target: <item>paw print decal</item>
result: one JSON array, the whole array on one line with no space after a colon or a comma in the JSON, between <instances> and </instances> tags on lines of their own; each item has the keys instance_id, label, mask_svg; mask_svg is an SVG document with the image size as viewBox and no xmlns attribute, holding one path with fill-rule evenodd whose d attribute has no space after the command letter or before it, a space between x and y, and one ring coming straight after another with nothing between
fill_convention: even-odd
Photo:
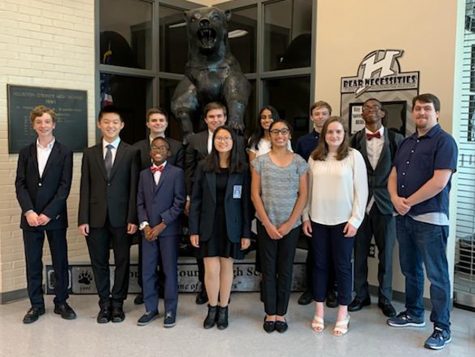
<instances>
[{"instance_id":1,"label":"paw print decal","mask_svg":"<svg viewBox=\"0 0 475 357\"><path fill-rule=\"evenodd\" d=\"M79 274L78 278L78 282L81 284L88 285L90 285L93 279L93 278L90 272L86 271L83 271Z\"/></svg>"}]
</instances>

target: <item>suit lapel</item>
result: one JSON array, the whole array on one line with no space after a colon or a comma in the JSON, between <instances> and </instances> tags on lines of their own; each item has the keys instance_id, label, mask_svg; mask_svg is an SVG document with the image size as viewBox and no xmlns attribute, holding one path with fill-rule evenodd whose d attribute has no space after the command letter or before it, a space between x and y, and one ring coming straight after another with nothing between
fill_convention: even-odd
<instances>
[{"instance_id":1,"label":"suit lapel","mask_svg":"<svg viewBox=\"0 0 475 357\"><path fill-rule=\"evenodd\" d=\"M30 148L30 153L32 160L32 162L38 181L40 177L39 173L38 160L37 153L36 140L35 143L32 144Z\"/></svg>"},{"instance_id":2,"label":"suit lapel","mask_svg":"<svg viewBox=\"0 0 475 357\"><path fill-rule=\"evenodd\" d=\"M206 172L206 179L213 201L216 202L216 174L213 172Z\"/></svg>"},{"instance_id":3,"label":"suit lapel","mask_svg":"<svg viewBox=\"0 0 475 357\"><path fill-rule=\"evenodd\" d=\"M102 140L101 143L96 145L94 148L94 156L96 160L100 171L106 181L107 181L107 174L104 161L103 153Z\"/></svg>"},{"instance_id":4,"label":"suit lapel","mask_svg":"<svg viewBox=\"0 0 475 357\"><path fill-rule=\"evenodd\" d=\"M158 192L163 184L164 181L166 180L170 173L170 169L168 163L167 163L161 173L159 181L157 186L155 190L155 195ZM153 184L155 184L155 183L152 176Z\"/></svg>"},{"instance_id":5,"label":"suit lapel","mask_svg":"<svg viewBox=\"0 0 475 357\"><path fill-rule=\"evenodd\" d=\"M373 170L372 166L368 158L367 143L366 135L366 131L363 127L362 131L363 135L361 136L360 147L360 151L365 161L365 163L367 167L369 170Z\"/></svg>"},{"instance_id":6,"label":"suit lapel","mask_svg":"<svg viewBox=\"0 0 475 357\"><path fill-rule=\"evenodd\" d=\"M55 142L52 149L45 166L42 177L43 176L44 178L46 174L51 166L53 162L57 162L58 161L57 159L59 156L60 149L58 144L56 140Z\"/></svg>"},{"instance_id":7,"label":"suit lapel","mask_svg":"<svg viewBox=\"0 0 475 357\"><path fill-rule=\"evenodd\" d=\"M200 140L200 151L203 156L203 158L207 156L209 154L208 151L208 139L209 133L207 129L204 133L203 131L203 138L204 139Z\"/></svg>"},{"instance_id":8,"label":"suit lapel","mask_svg":"<svg viewBox=\"0 0 475 357\"><path fill-rule=\"evenodd\" d=\"M387 128L385 128L384 133L384 141L382 149L376 166L375 171L376 171L383 160L385 160L385 156L389 154L390 153L389 146L389 137Z\"/></svg>"},{"instance_id":9,"label":"suit lapel","mask_svg":"<svg viewBox=\"0 0 475 357\"><path fill-rule=\"evenodd\" d=\"M110 179L112 179L120 164L120 162L124 156L126 151L125 145L124 145L122 141L120 141L120 142L117 149L116 154L111 170L110 175ZM105 166L104 164L104 168L105 170Z\"/></svg>"}]
</instances>

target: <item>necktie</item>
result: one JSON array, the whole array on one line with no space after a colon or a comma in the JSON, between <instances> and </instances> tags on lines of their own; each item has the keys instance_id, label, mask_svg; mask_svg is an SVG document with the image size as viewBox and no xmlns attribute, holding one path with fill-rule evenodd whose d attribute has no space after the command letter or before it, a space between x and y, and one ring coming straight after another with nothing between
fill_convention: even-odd
<instances>
[{"instance_id":1,"label":"necktie","mask_svg":"<svg viewBox=\"0 0 475 357\"><path fill-rule=\"evenodd\" d=\"M378 131L374 133L366 133L366 136L367 140L372 140L374 138L379 138L377 139L381 138L381 135L379 131Z\"/></svg>"},{"instance_id":2,"label":"necktie","mask_svg":"<svg viewBox=\"0 0 475 357\"><path fill-rule=\"evenodd\" d=\"M112 167L112 150L113 146L112 144L108 144L106 147L107 149L104 161L107 175L108 178L110 178L110 175Z\"/></svg>"},{"instance_id":3,"label":"necktie","mask_svg":"<svg viewBox=\"0 0 475 357\"><path fill-rule=\"evenodd\" d=\"M163 164L159 166L156 166L154 165L150 167L150 169L153 174L158 171L158 172L162 172L164 168L164 165Z\"/></svg>"}]
</instances>

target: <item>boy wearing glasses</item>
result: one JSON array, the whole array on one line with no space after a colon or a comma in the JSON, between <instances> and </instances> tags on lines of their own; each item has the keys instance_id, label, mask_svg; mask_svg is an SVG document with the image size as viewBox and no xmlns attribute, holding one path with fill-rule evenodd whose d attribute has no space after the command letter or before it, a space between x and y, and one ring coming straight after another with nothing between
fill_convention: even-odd
<instances>
[{"instance_id":1,"label":"boy wearing glasses","mask_svg":"<svg viewBox=\"0 0 475 357\"><path fill-rule=\"evenodd\" d=\"M179 237L181 233L181 214L183 210L185 199L185 183L183 170L168 163L167 159L171 155L169 142L164 137L156 137L151 143L150 156L152 160L152 166L143 170L140 174L137 199L137 211L140 224L139 229L143 232L142 247L142 274L145 314L136 322L140 326L146 325L158 317L158 283L157 266L160 260L163 268L165 278L164 295L164 301L165 313L163 326L167 328L175 326L178 297L177 262Z\"/></svg>"}]
</instances>

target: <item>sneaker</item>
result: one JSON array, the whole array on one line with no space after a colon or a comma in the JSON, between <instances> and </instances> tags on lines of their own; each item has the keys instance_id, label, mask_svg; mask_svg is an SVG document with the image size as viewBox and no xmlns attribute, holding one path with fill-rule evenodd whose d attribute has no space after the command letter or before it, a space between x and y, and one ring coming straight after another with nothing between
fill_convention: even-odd
<instances>
[{"instance_id":1,"label":"sneaker","mask_svg":"<svg viewBox=\"0 0 475 357\"><path fill-rule=\"evenodd\" d=\"M424 347L428 349L439 350L444 348L447 343L451 342L451 333L438 327L435 327L433 332L431 336L425 341Z\"/></svg>"},{"instance_id":2,"label":"sneaker","mask_svg":"<svg viewBox=\"0 0 475 357\"><path fill-rule=\"evenodd\" d=\"M409 315L407 311L403 311L396 316L388 319L387 322L388 325L394 327L424 327L425 323L424 319L418 319Z\"/></svg>"},{"instance_id":3,"label":"sneaker","mask_svg":"<svg viewBox=\"0 0 475 357\"><path fill-rule=\"evenodd\" d=\"M158 315L158 311L155 311L151 312L147 312L141 316L137 322L137 325L140 326L144 326L148 324L157 318L159 314Z\"/></svg>"}]
</instances>

